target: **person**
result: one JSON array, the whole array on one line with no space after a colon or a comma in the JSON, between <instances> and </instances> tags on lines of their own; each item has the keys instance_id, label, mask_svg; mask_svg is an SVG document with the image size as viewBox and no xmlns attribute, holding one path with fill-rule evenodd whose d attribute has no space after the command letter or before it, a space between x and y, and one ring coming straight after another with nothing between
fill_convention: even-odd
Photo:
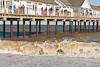
<instances>
[{"instance_id":1,"label":"person","mask_svg":"<svg viewBox=\"0 0 100 67\"><path fill-rule=\"evenodd\" d=\"M16 13L16 5L14 5L14 13Z\"/></svg>"},{"instance_id":2,"label":"person","mask_svg":"<svg viewBox=\"0 0 100 67\"><path fill-rule=\"evenodd\" d=\"M24 10L25 6L23 4L21 7L21 13L24 14Z\"/></svg>"},{"instance_id":3,"label":"person","mask_svg":"<svg viewBox=\"0 0 100 67\"><path fill-rule=\"evenodd\" d=\"M11 13L12 6L9 4L9 13Z\"/></svg>"}]
</instances>

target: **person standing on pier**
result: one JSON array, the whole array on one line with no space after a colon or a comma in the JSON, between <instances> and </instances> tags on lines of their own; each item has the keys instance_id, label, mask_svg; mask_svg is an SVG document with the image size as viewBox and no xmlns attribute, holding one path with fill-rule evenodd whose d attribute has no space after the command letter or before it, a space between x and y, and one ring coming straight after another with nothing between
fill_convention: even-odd
<instances>
[{"instance_id":1,"label":"person standing on pier","mask_svg":"<svg viewBox=\"0 0 100 67\"><path fill-rule=\"evenodd\" d=\"M14 13L16 13L16 5L14 5Z\"/></svg>"}]
</instances>

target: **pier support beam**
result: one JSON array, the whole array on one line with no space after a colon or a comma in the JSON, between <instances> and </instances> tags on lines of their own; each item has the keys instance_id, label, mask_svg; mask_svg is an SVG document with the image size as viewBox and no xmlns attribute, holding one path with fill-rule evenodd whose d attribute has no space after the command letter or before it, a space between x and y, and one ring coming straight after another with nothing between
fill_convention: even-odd
<instances>
[{"instance_id":1,"label":"pier support beam","mask_svg":"<svg viewBox=\"0 0 100 67\"><path fill-rule=\"evenodd\" d=\"M99 32L99 22L97 22L97 32Z\"/></svg>"},{"instance_id":2,"label":"pier support beam","mask_svg":"<svg viewBox=\"0 0 100 67\"><path fill-rule=\"evenodd\" d=\"M39 21L39 34L41 31L41 21Z\"/></svg>"},{"instance_id":3,"label":"pier support beam","mask_svg":"<svg viewBox=\"0 0 100 67\"><path fill-rule=\"evenodd\" d=\"M13 21L11 21L10 28L10 37L13 38Z\"/></svg>"},{"instance_id":4,"label":"pier support beam","mask_svg":"<svg viewBox=\"0 0 100 67\"><path fill-rule=\"evenodd\" d=\"M90 31L90 21L89 23L89 33Z\"/></svg>"},{"instance_id":5,"label":"pier support beam","mask_svg":"<svg viewBox=\"0 0 100 67\"><path fill-rule=\"evenodd\" d=\"M5 21L3 21L3 36L5 39Z\"/></svg>"},{"instance_id":6,"label":"pier support beam","mask_svg":"<svg viewBox=\"0 0 100 67\"><path fill-rule=\"evenodd\" d=\"M36 21L36 38L38 38L38 21Z\"/></svg>"},{"instance_id":7,"label":"pier support beam","mask_svg":"<svg viewBox=\"0 0 100 67\"><path fill-rule=\"evenodd\" d=\"M29 26L29 35L31 35L31 21L29 21L30 25Z\"/></svg>"},{"instance_id":8,"label":"pier support beam","mask_svg":"<svg viewBox=\"0 0 100 67\"><path fill-rule=\"evenodd\" d=\"M81 21L80 24L80 32L82 32L81 27Z\"/></svg>"},{"instance_id":9,"label":"pier support beam","mask_svg":"<svg viewBox=\"0 0 100 67\"><path fill-rule=\"evenodd\" d=\"M95 32L95 22L93 22L93 32Z\"/></svg>"},{"instance_id":10,"label":"pier support beam","mask_svg":"<svg viewBox=\"0 0 100 67\"><path fill-rule=\"evenodd\" d=\"M84 32L86 32L86 22L84 22Z\"/></svg>"},{"instance_id":11,"label":"pier support beam","mask_svg":"<svg viewBox=\"0 0 100 67\"><path fill-rule=\"evenodd\" d=\"M64 20L63 25L63 32L66 33L66 25Z\"/></svg>"},{"instance_id":12,"label":"pier support beam","mask_svg":"<svg viewBox=\"0 0 100 67\"><path fill-rule=\"evenodd\" d=\"M23 21L23 38L25 38L25 21Z\"/></svg>"},{"instance_id":13,"label":"pier support beam","mask_svg":"<svg viewBox=\"0 0 100 67\"><path fill-rule=\"evenodd\" d=\"M56 35L58 31L57 21L56 22Z\"/></svg>"},{"instance_id":14,"label":"pier support beam","mask_svg":"<svg viewBox=\"0 0 100 67\"><path fill-rule=\"evenodd\" d=\"M76 31L76 20L75 22L75 33Z\"/></svg>"},{"instance_id":15,"label":"pier support beam","mask_svg":"<svg viewBox=\"0 0 100 67\"><path fill-rule=\"evenodd\" d=\"M47 37L49 34L49 21L47 21Z\"/></svg>"},{"instance_id":16,"label":"pier support beam","mask_svg":"<svg viewBox=\"0 0 100 67\"><path fill-rule=\"evenodd\" d=\"M78 34L79 32L79 21L78 23Z\"/></svg>"},{"instance_id":17,"label":"pier support beam","mask_svg":"<svg viewBox=\"0 0 100 67\"><path fill-rule=\"evenodd\" d=\"M17 21L17 37L19 37L19 21Z\"/></svg>"},{"instance_id":18,"label":"pier support beam","mask_svg":"<svg viewBox=\"0 0 100 67\"><path fill-rule=\"evenodd\" d=\"M71 21L71 33L73 33L73 21Z\"/></svg>"}]
</instances>

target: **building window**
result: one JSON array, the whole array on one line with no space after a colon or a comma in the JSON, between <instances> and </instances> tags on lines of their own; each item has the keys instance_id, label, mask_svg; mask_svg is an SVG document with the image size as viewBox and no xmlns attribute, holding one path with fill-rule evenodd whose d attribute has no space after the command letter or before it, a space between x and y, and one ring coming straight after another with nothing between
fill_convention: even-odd
<instances>
[{"instance_id":1,"label":"building window","mask_svg":"<svg viewBox=\"0 0 100 67\"><path fill-rule=\"evenodd\" d=\"M32 5L27 5L27 8L32 9Z\"/></svg>"},{"instance_id":2,"label":"building window","mask_svg":"<svg viewBox=\"0 0 100 67\"><path fill-rule=\"evenodd\" d=\"M20 1L18 0L13 0L18 2Z\"/></svg>"},{"instance_id":3,"label":"building window","mask_svg":"<svg viewBox=\"0 0 100 67\"><path fill-rule=\"evenodd\" d=\"M42 5L40 2L39 5Z\"/></svg>"},{"instance_id":4,"label":"building window","mask_svg":"<svg viewBox=\"0 0 100 67\"><path fill-rule=\"evenodd\" d=\"M31 4L31 2L26 2L29 4Z\"/></svg>"}]
</instances>

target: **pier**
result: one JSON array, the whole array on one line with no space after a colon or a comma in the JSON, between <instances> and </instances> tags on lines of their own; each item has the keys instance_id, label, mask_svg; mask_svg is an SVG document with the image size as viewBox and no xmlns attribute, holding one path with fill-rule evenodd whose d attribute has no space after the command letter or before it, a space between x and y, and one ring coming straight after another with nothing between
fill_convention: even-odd
<instances>
[{"instance_id":1,"label":"pier","mask_svg":"<svg viewBox=\"0 0 100 67\"><path fill-rule=\"evenodd\" d=\"M75 22L75 32L77 32L76 30L78 27L78 33L81 32L82 32L82 22L84 22L84 32L86 32L86 23L88 23L89 24L88 27L88 32L92 32L90 31L90 23L92 23L93 27L93 32L99 32L100 13L99 7L97 5L97 7L89 4L86 0L80 1L79 2L81 3L75 4L74 4L73 0L71 3L70 0L67 4L67 1L63 0L59 0L63 3L65 2L65 4L62 4L56 0L55 1L51 0L50 1L49 3L48 0L45 2L33 1L15 0L17 1L11 0L12 1L8 0L1 0L0 3L0 21L3 21L3 36L5 39L5 21L10 21L10 37L13 38L13 24L14 22L12 21L17 21L17 37L19 37L19 21L23 21L23 38L25 38L25 21L29 21L29 35L33 35L31 33L31 27L32 23L30 22L35 21L36 21L36 38L38 38L38 33L41 32L41 21L46 21L47 25L47 36L49 36L50 31L49 33L50 26L49 28L50 23L48 22L53 21L55 21L56 31L55 29L55 34L59 33L58 32L58 21L63 21L63 32L67 34L66 31L66 21L70 22L69 23L69 31L70 33L74 33L73 30L73 25ZM96 31L95 30L95 22L97 26ZM88 7L84 5L86 4L88 3ZM24 2L25 4L21 3ZM28 6L32 5L31 6L31 7ZM77 22L78 24L78 25L76 24ZM69 6L68 4L69 2ZM96 9L94 8L96 7ZM9 3L11 4L8 4Z\"/></svg>"},{"instance_id":2,"label":"pier","mask_svg":"<svg viewBox=\"0 0 100 67\"><path fill-rule=\"evenodd\" d=\"M75 33L76 31L76 22L78 22L78 32L81 32L81 22L84 22L84 32L86 32L86 23L89 23L88 29L89 29L88 33L89 31L90 33L90 23L93 23L93 32L94 32L98 31L96 32L99 32L99 26L100 18L92 18L78 17L73 17L59 16L48 16L36 15L32 15L18 14L10 14L0 13L0 20L3 21L3 36L5 39L5 21L10 21L10 37L13 38L13 24L14 22L12 21L17 21L17 37L19 37L19 21L23 21L23 38L25 38L25 21L29 21L29 33L31 36L31 21L36 21L36 38L38 38L38 33L41 32L41 21L47 21L47 36L49 36L49 21L55 21L56 25L54 26L56 26L56 30L55 34L57 34L58 30L57 21L63 21L63 32L67 34L66 32L66 28L65 23L68 23L65 21L69 21L70 22L69 27L70 27L69 30L70 28L70 33L73 33L73 23L75 20ZM96 31L95 30L95 22L97 24L97 28ZM39 25L39 29L38 28ZM39 21L39 24L38 23Z\"/></svg>"}]
</instances>

